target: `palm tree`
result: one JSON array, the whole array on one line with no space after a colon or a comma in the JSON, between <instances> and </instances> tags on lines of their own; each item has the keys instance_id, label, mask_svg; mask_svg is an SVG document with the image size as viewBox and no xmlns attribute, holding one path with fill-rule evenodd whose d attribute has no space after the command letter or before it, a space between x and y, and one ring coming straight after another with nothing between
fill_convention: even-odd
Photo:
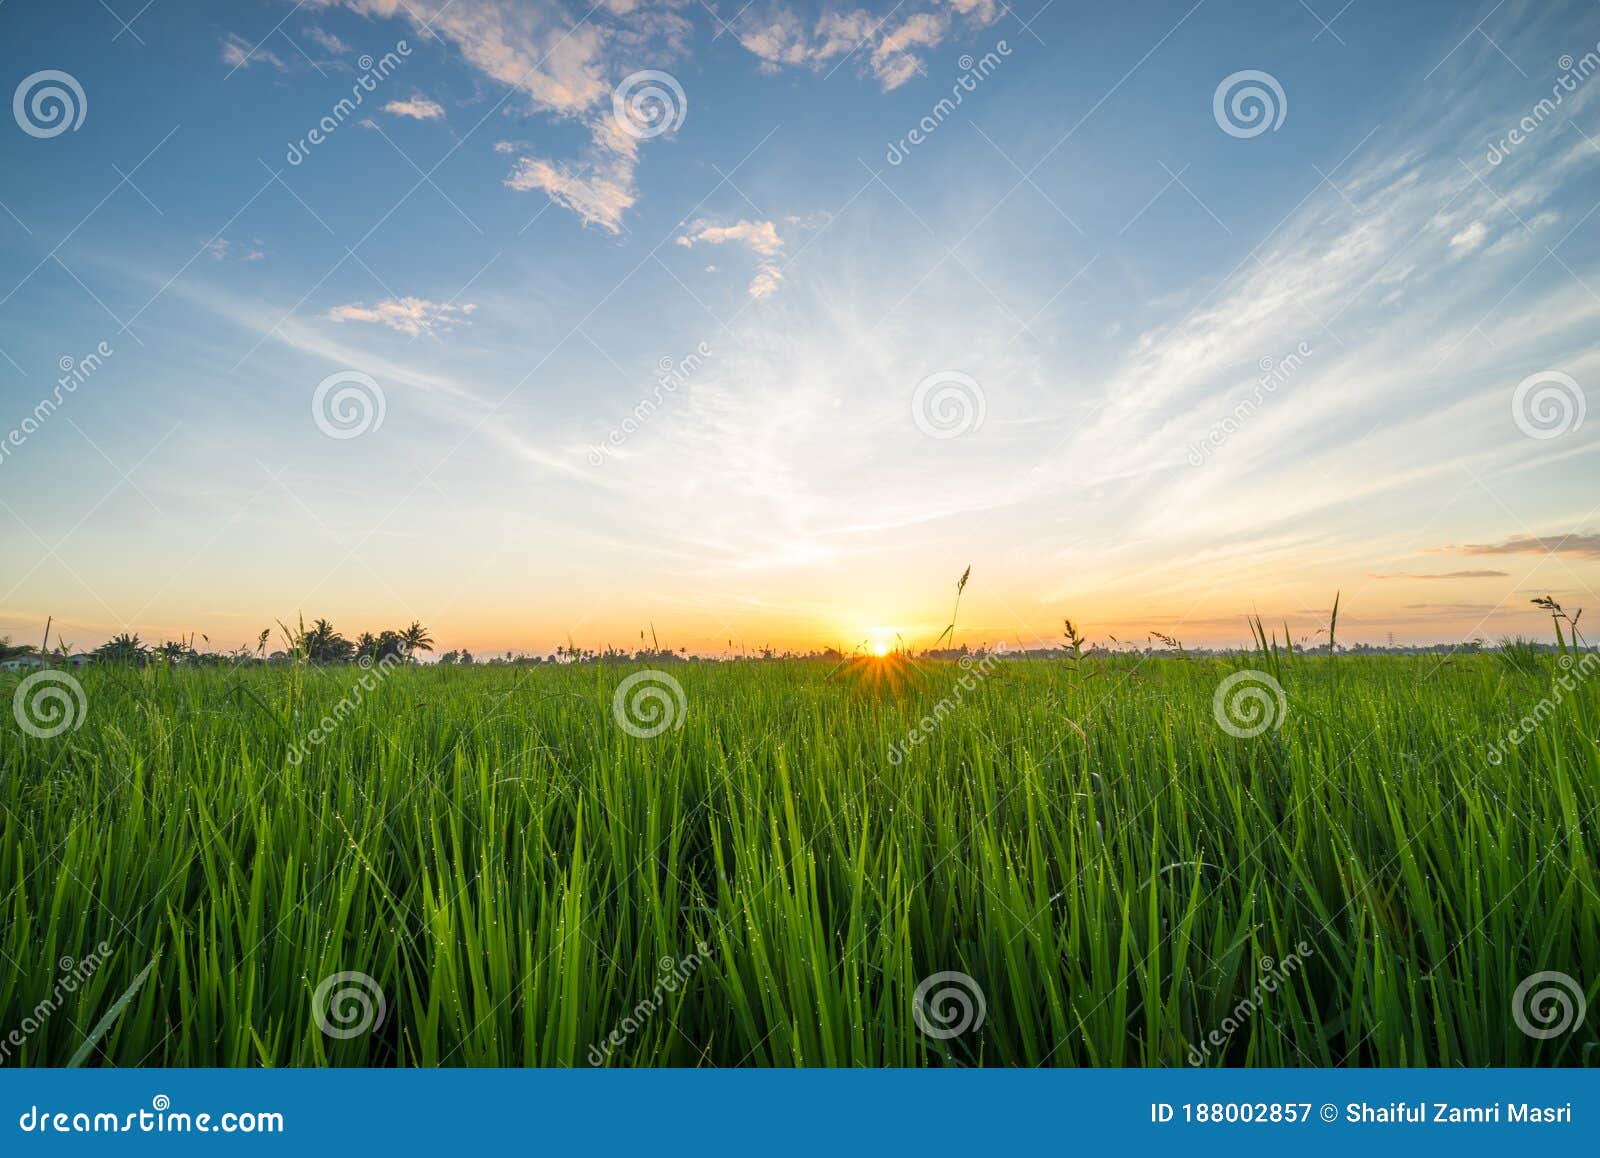
<instances>
[{"instance_id":1,"label":"palm tree","mask_svg":"<svg viewBox=\"0 0 1600 1158\"><path fill-rule=\"evenodd\" d=\"M143 663L148 657L149 651L137 634L123 633L112 638L91 653L97 660L114 662Z\"/></svg>"},{"instance_id":2,"label":"palm tree","mask_svg":"<svg viewBox=\"0 0 1600 1158\"><path fill-rule=\"evenodd\" d=\"M328 620L320 618L315 620L310 630L303 633L299 642L309 661L319 664L346 662L354 651L354 645L335 630Z\"/></svg>"},{"instance_id":3,"label":"palm tree","mask_svg":"<svg viewBox=\"0 0 1600 1158\"><path fill-rule=\"evenodd\" d=\"M190 644L182 640L170 641L165 641L154 650L154 656L167 663L180 662L196 654Z\"/></svg>"},{"instance_id":4,"label":"palm tree","mask_svg":"<svg viewBox=\"0 0 1600 1158\"><path fill-rule=\"evenodd\" d=\"M434 641L426 628L415 620L401 632L401 639L406 649L408 657L418 650L432 651Z\"/></svg>"}]
</instances>

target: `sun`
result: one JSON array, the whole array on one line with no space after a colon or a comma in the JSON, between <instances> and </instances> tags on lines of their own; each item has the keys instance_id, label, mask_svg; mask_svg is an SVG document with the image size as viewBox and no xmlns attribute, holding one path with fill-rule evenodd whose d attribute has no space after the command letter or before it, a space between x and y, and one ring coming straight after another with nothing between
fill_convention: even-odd
<instances>
[{"instance_id":1,"label":"sun","mask_svg":"<svg viewBox=\"0 0 1600 1158\"><path fill-rule=\"evenodd\" d=\"M887 659L896 653L899 630L892 626L877 625L866 628L860 646L860 653L875 659Z\"/></svg>"}]
</instances>

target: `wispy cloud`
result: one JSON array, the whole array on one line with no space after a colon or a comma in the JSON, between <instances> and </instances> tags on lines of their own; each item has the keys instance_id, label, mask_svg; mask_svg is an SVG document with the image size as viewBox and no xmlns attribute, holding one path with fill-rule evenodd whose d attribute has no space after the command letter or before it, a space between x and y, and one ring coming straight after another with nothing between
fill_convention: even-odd
<instances>
[{"instance_id":1,"label":"wispy cloud","mask_svg":"<svg viewBox=\"0 0 1600 1158\"><path fill-rule=\"evenodd\" d=\"M794 9L779 5L751 11L737 22L736 34L742 46L762 60L764 71L776 71L785 66L821 69L854 57L861 72L869 72L886 91L896 89L925 69L925 53L959 32L993 23L1002 10L998 0L922 0L897 4L884 16L875 16L864 9L826 11L814 20Z\"/></svg>"},{"instance_id":2,"label":"wispy cloud","mask_svg":"<svg viewBox=\"0 0 1600 1158\"><path fill-rule=\"evenodd\" d=\"M923 61L918 49L937 47L949 32L949 21L941 15L925 12L912 15L891 31L881 36L873 46L871 54L872 71L887 91L898 87L923 70Z\"/></svg>"},{"instance_id":3,"label":"wispy cloud","mask_svg":"<svg viewBox=\"0 0 1600 1158\"><path fill-rule=\"evenodd\" d=\"M593 144L576 162L558 162L528 155L520 158L503 182L507 187L521 191L542 191L554 202L574 212L586 222L612 233L621 233L624 213L635 204L637 197L635 174L637 163L637 142L614 126L601 122L593 126Z\"/></svg>"},{"instance_id":4,"label":"wispy cloud","mask_svg":"<svg viewBox=\"0 0 1600 1158\"><path fill-rule=\"evenodd\" d=\"M1508 572L1497 570L1462 570L1460 571L1425 573L1401 572L1385 574L1369 573L1367 577L1374 580L1406 579L1411 580L1461 580L1508 577Z\"/></svg>"},{"instance_id":5,"label":"wispy cloud","mask_svg":"<svg viewBox=\"0 0 1600 1158\"><path fill-rule=\"evenodd\" d=\"M403 298L381 300L370 305L358 302L335 306L324 315L329 320L337 322L355 322L377 324L413 337L429 332L447 332L456 323L469 317L477 309L473 303L457 305L408 296Z\"/></svg>"},{"instance_id":6,"label":"wispy cloud","mask_svg":"<svg viewBox=\"0 0 1600 1158\"><path fill-rule=\"evenodd\" d=\"M754 222L742 219L730 226L718 226L699 221L677 239L677 244L688 247L697 243L720 244L727 242L740 242L762 256L774 256L782 252L783 243L772 221Z\"/></svg>"},{"instance_id":7,"label":"wispy cloud","mask_svg":"<svg viewBox=\"0 0 1600 1158\"><path fill-rule=\"evenodd\" d=\"M1451 250L1463 253L1470 253L1482 246L1488 235L1488 227L1480 220L1472 223L1451 237L1449 244Z\"/></svg>"},{"instance_id":8,"label":"wispy cloud","mask_svg":"<svg viewBox=\"0 0 1600 1158\"><path fill-rule=\"evenodd\" d=\"M757 271L748 288L751 297L761 299L777 291L782 281L783 275L777 260L783 253L784 243L773 222L741 220L732 225L721 226L702 221L694 224L675 240L678 245L687 248L700 244L718 245L728 243L742 244L760 257Z\"/></svg>"},{"instance_id":9,"label":"wispy cloud","mask_svg":"<svg viewBox=\"0 0 1600 1158\"><path fill-rule=\"evenodd\" d=\"M266 65L281 71L288 71L288 66L283 59L264 46L254 46L240 35L231 32L226 34L221 47L222 61L232 69L248 68L255 65Z\"/></svg>"},{"instance_id":10,"label":"wispy cloud","mask_svg":"<svg viewBox=\"0 0 1600 1158\"><path fill-rule=\"evenodd\" d=\"M348 54L351 48L336 35L327 31L316 24L310 24L305 29L305 33L308 38L329 52L338 55Z\"/></svg>"},{"instance_id":11,"label":"wispy cloud","mask_svg":"<svg viewBox=\"0 0 1600 1158\"><path fill-rule=\"evenodd\" d=\"M511 111L539 113L584 124L591 143L576 159L524 154L518 158L503 184L520 191L540 191L587 222L614 234L621 231L623 215L637 200L636 174L640 140L617 125L612 106L613 88L647 61L655 68L682 55L692 26L680 11L686 0L647 7L632 0L606 0L580 13L552 0L374 0L316 0L324 6L339 4L368 16L400 18L452 44L472 67L513 91L520 100L510 106Z\"/></svg>"},{"instance_id":12,"label":"wispy cloud","mask_svg":"<svg viewBox=\"0 0 1600 1158\"><path fill-rule=\"evenodd\" d=\"M1445 546L1433 549L1433 552L1467 556L1485 556L1531 554L1545 555L1550 554L1595 558L1600 558L1600 534L1574 532L1566 535L1543 537L1521 534L1496 542Z\"/></svg>"},{"instance_id":13,"label":"wispy cloud","mask_svg":"<svg viewBox=\"0 0 1600 1158\"><path fill-rule=\"evenodd\" d=\"M876 21L863 10L824 13L813 25L792 9L777 7L763 12L751 12L739 20L737 35L741 45L761 59L764 71L775 72L783 65L818 68L854 51L871 36Z\"/></svg>"},{"instance_id":14,"label":"wispy cloud","mask_svg":"<svg viewBox=\"0 0 1600 1158\"><path fill-rule=\"evenodd\" d=\"M265 256L261 241L238 242L218 236L206 244L205 250L213 258L220 261L228 259L252 262L262 260Z\"/></svg>"},{"instance_id":15,"label":"wispy cloud","mask_svg":"<svg viewBox=\"0 0 1600 1158\"><path fill-rule=\"evenodd\" d=\"M1564 239L1538 232L1585 167L1600 164L1600 149L1553 125L1493 172L1480 159L1477 175L1459 158L1504 111L1469 93L1447 103L1419 93L1404 118L1360 132L1331 157L1330 184L1308 167L1305 196L1283 220L1263 223L1264 238L1220 283L1199 282L1178 319L1147 328L1106 380L1093 418L1071 426L1055 462L1037 474L1042 493L1072 485L1116 485L1139 512L1126 529L1151 541L1215 541L1251 526L1260 534L1353 513L1354 505L1389 493L1440 506L1471 482L1461 464L1483 477L1548 461L1550 447L1519 435L1507 412L1513 389L1529 372L1554 365L1579 376L1595 362L1590 336L1599 310L1592 290L1544 252ZM1260 406L1201 470L1184 470L1180 451L1255 394ZM1279 361L1303 341L1315 351L1294 374L1262 393L1258 364ZM1573 157L1565 183L1551 178L1551 154ZM1486 244L1498 231L1530 240L1524 248ZM1492 70L1494 62L1461 60L1461 70ZM1271 487L1270 522L1264 524L1263 486ZM1130 428L1147 432L1136 447L1126 439ZM1574 156L1568 136L1589 150Z\"/></svg>"},{"instance_id":16,"label":"wispy cloud","mask_svg":"<svg viewBox=\"0 0 1600 1158\"><path fill-rule=\"evenodd\" d=\"M777 291L783 280L782 269L774 262L763 262L758 267L757 271L748 286L748 296L758 300L769 296Z\"/></svg>"},{"instance_id":17,"label":"wispy cloud","mask_svg":"<svg viewBox=\"0 0 1600 1158\"><path fill-rule=\"evenodd\" d=\"M445 115L443 107L429 98L421 96L414 96L405 100L390 101L383 106L383 111L392 115L420 120L436 120L443 119Z\"/></svg>"},{"instance_id":18,"label":"wispy cloud","mask_svg":"<svg viewBox=\"0 0 1600 1158\"><path fill-rule=\"evenodd\" d=\"M1405 610L1421 613L1424 618L1439 617L1457 618L1467 616L1478 617L1486 615L1496 610L1496 605L1481 603L1414 603L1405 605Z\"/></svg>"}]
</instances>

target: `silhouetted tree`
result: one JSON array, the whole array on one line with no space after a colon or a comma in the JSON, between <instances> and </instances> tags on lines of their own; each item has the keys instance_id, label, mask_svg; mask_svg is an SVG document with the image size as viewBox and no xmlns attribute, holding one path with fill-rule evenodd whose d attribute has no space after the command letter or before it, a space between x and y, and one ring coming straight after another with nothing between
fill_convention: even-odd
<instances>
[{"instance_id":1,"label":"silhouetted tree","mask_svg":"<svg viewBox=\"0 0 1600 1158\"><path fill-rule=\"evenodd\" d=\"M434 641L427 630L420 622L414 620L404 631L400 633L408 657L412 656L417 650L432 652Z\"/></svg>"},{"instance_id":2,"label":"silhouetted tree","mask_svg":"<svg viewBox=\"0 0 1600 1158\"><path fill-rule=\"evenodd\" d=\"M142 664L149 658L149 650L141 641L137 634L122 633L109 640L91 653L97 661Z\"/></svg>"},{"instance_id":3,"label":"silhouetted tree","mask_svg":"<svg viewBox=\"0 0 1600 1158\"><path fill-rule=\"evenodd\" d=\"M33 645L27 645L23 644L13 645L8 637L0 637L0 662L34 655L37 650Z\"/></svg>"},{"instance_id":4,"label":"silhouetted tree","mask_svg":"<svg viewBox=\"0 0 1600 1158\"><path fill-rule=\"evenodd\" d=\"M313 622L312 627L304 632L299 642L301 649L311 662L321 664L347 662L355 652L355 645L336 631L328 620L320 618Z\"/></svg>"}]
</instances>

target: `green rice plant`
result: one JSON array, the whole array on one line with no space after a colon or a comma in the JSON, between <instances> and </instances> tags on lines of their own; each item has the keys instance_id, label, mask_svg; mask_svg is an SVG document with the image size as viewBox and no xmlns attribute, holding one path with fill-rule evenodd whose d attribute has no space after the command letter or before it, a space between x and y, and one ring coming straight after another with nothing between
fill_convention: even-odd
<instances>
[{"instance_id":1,"label":"green rice plant","mask_svg":"<svg viewBox=\"0 0 1600 1158\"><path fill-rule=\"evenodd\" d=\"M505 667L399 665L383 674L307 664L224 670L158 664L77 671L88 707L77 727L50 738L0 727L0 1064L149 1066L708 1065L1577 1065L1593 1059L1595 1015L1554 1037L1529 1036L1515 1017L1519 986L1536 972L1565 973L1592 1010L1600 999L1600 875L1593 838L1600 801L1600 684L1579 661L1559 698L1538 678L1507 679L1500 653L1439 658L1342 654L1330 664L1300 662L1257 624L1256 657L1096 656L1094 678L1062 679L1058 661L923 662L909 679L832 678L823 663L673 663L684 706L648 739L619 727L615 693L637 667L598 663ZM1288 678L1287 710L1247 739L1219 727L1213 696L1224 677L1248 665ZM968 1024L952 1035L930 1018L929 985L971 984ZM60 963L104 942L109 952L67 991ZM1502 739L1527 715L1537 724L1512 745ZM0 692L10 703L22 674L6 673Z\"/></svg>"},{"instance_id":2,"label":"green rice plant","mask_svg":"<svg viewBox=\"0 0 1600 1158\"><path fill-rule=\"evenodd\" d=\"M1520 636L1502 636L1497 647L1493 653L1503 666L1515 673L1524 675L1537 674L1543 667L1540 648L1536 641Z\"/></svg>"}]
</instances>

